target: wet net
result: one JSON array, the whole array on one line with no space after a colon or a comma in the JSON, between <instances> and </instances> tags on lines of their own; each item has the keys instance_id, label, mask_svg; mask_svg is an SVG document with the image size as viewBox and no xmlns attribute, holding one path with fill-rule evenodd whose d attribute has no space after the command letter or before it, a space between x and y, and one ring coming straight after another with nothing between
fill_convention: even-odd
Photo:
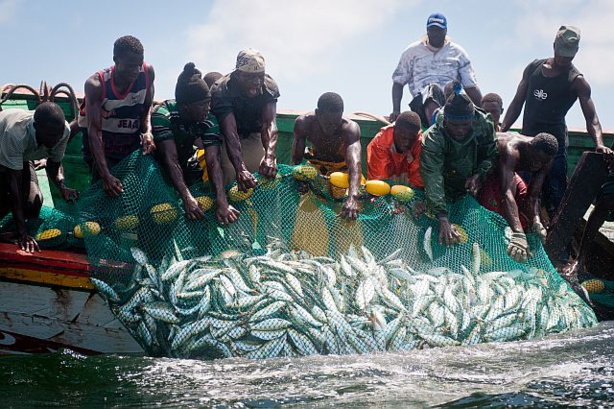
<instances>
[{"instance_id":1,"label":"wet net","mask_svg":"<svg viewBox=\"0 0 614 409\"><path fill-rule=\"evenodd\" d=\"M525 265L514 262L506 253L506 223L501 216L487 211L469 196L449 206L449 217L462 233L461 243L447 248L437 242L438 221L414 213L415 205L424 198L419 191L379 197L364 196L358 221L346 221L337 217L343 203L344 189L334 188L310 166L280 166L276 179L260 179L258 187L246 193L229 186L229 202L241 212L238 222L224 227L216 222L214 199L208 188L199 182L190 189L205 211L205 218L193 222L184 215L180 199L153 158L135 153L112 171L123 182L124 194L115 198L107 197L97 185L81 197L77 224L83 226L83 237L92 269L92 281L116 315L149 354L158 356L210 358L231 357L263 358L317 354L352 354L526 339L596 324L594 313L554 270L537 237L528 236L534 254Z\"/></svg>"}]
</instances>

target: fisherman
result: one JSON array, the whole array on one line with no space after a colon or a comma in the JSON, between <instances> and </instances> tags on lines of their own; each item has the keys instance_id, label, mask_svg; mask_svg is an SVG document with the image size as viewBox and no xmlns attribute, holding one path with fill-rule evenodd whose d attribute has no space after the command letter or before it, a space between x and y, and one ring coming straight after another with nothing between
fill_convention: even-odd
<instances>
[{"instance_id":1,"label":"fisherman","mask_svg":"<svg viewBox=\"0 0 614 409\"><path fill-rule=\"evenodd\" d=\"M178 78L175 90L175 100L167 100L158 105L153 111L151 120L153 128L154 141L158 149L157 157L164 165L169 174L173 184L183 201L183 207L188 218L192 220L201 219L204 215L203 210L187 188L200 179L203 173L197 161L193 159L195 155L194 145L205 149L207 174L215 192L217 208L216 216L220 223L227 224L237 221L239 211L229 205L224 188L221 167L220 149L222 142L219 132L219 127L215 118L209 111L211 96L209 88L194 63L187 63Z\"/></svg>"},{"instance_id":2,"label":"fisherman","mask_svg":"<svg viewBox=\"0 0 614 409\"><path fill-rule=\"evenodd\" d=\"M367 159L368 179L390 180L394 182L410 186L414 188L423 188L422 179L420 173L420 159L422 135L420 117L414 111L405 111L399 115L394 123L382 128L367 146Z\"/></svg>"},{"instance_id":3,"label":"fisherman","mask_svg":"<svg viewBox=\"0 0 614 409\"><path fill-rule=\"evenodd\" d=\"M490 114L493 120L494 127L496 132L500 132L501 128L500 120L501 116L504 111L503 103L502 99L498 94L494 93L489 93L484 95L481 102L481 108L485 111Z\"/></svg>"},{"instance_id":4,"label":"fisherman","mask_svg":"<svg viewBox=\"0 0 614 409\"><path fill-rule=\"evenodd\" d=\"M113 51L114 65L90 76L85 83L85 97L80 110L79 124L82 129L84 159L91 169L93 183L102 179L103 189L108 196L117 196L123 192L123 185L109 170L140 147L145 155L151 153L155 147L151 130L150 116L154 93L154 68L145 62L143 44L134 36L122 36L115 41Z\"/></svg>"},{"instance_id":5,"label":"fisherman","mask_svg":"<svg viewBox=\"0 0 614 409\"><path fill-rule=\"evenodd\" d=\"M411 44L403 51L398 64L392 76L393 84L392 91L393 111L390 115L390 120L394 121L400 113L401 102L403 95L403 88L407 84L413 99L410 103L410 108L421 116L423 124L427 127L431 119L425 115L423 106L429 95L425 90L429 84L436 84L441 91L449 81L459 81L464 86L467 93L475 105L480 106L482 97L472 65L466 52L461 46L451 41L447 34L447 19L442 13L433 13L427 19L427 34L419 40Z\"/></svg>"},{"instance_id":6,"label":"fisherman","mask_svg":"<svg viewBox=\"0 0 614 409\"><path fill-rule=\"evenodd\" d=\"M296 118L294 126L294 140L292 150L292 163L296 165L301 163L304 157L322 173L326 175L338 171L347 171L349 176L349 190L340 215L342 218L356 219L358 215L358 197L361 178L361 159L360 128L357 123L343 116L344 104L342 97L334 92L326 92L319 97L316 110L300 116ZM306 155L305 153L306 141L310 142L311 148Z\"/></svg>"},{"instance_id":7,"label":"fisherman","mask_svg":"<svg viewBox=\"0 0 614 409\"><path fill-rule=\"evenodd\" d=\"M224 76L221 73L214 71L205 74L203 78L206 83L210 89L211 89L216 81L222 77Z\"/></svg>"},{"instance_id":8,"label":"fisherman","mask_svg":"<svg viewBox=\"0 0 614 409\"><path fill-rule=\"evenodd\" d=\"M479 203L486 208L503 216L509 224L512 231L512 235L507 250L508 254L517 262L525 262L530 255L530 251L525 232L537 233L544 242L546 238L546 230L540 218L539 203L539 197L544 179L551 166L558 149L558 143L555 137L547 133L541 133L533 137L510 133L498 133L497 138L497 147L499 155L499 162L497 168L491 173L477 197ZM528 187L517 172L527 172L531 175Z\"/></svg>"},{"instance_id":9,"label":"fisherman","mask_svg":"<svg viewBox=\"0 0 614 409\"><path fill-rule=\"evenodd\" d=\"M449 223L446 201L455 200L468 193L476 196L497 160L496 136L492 123L482 111L476 109L470 98L462 90L461 84L457 82L454 88L454 93L445 104L443 114L438 117L437 123L427 130L423 136L420 160L420 170L425 190L427 213L439 219L439 242L448 245L460 241L460 233Z\"/></svg>"},{"instance_id":10,"label":"fisherman","mask_svg":"<svg viewBox=\"0 0 614 409\"><path fill-rule=\"evenodd\" d=\"M576 100L579 100L586 122L587 131L595 141L597 152L604 153L611 158L614 154L610 148L603 145L602 130L591 95L591 89L585 78L572 63L579 48L580 30L572 26L561 26L556 35L553 46L554 50L554 57L535 60L526 67L512 102L509 106L501 127L502 132L507 132L519 116L524 104L524 112L522 134L532 136L542 132L548 132L557 138L559 151L554 159L552 167L544 182L543 193L543 203L552 220L567 188L567 154L568 138L565 116Z\"/></svg>"},{"instance_id":11,"label":"fisherman","mask_svg":"<svg viewBox=\"0 0 614 409\"><path fill-rule=\"evenodd\" d=\"M78 192L64 185L64 175L62 161L70 134L70 128L60 107L52 102L44 102L33 111L13 109L0 112L0 220L11 211L18 232L4 235L1 239L15 242L21 249L31 253L40 249L35 238L29 236L25 226L25 218L38 218L43 202L43 196L39 187L34 161L47 158L46 171L48 178L55 183L65 200L69 202L78 199Z\"/></svg>"},{"instance_id":12,"label":"fisherman","mask_svg":"<svg viewBox=\"0 0 614 409\"><path fill-rule=\"evenodd\" d=\"M240 51L237 57L235 70L218 80L212 90L212 111L219 123L226 142L222 149L222 165L225 185L236 179L239 190L245 191L256 186L256 180L252 173L257 171L262 175L269 178L275 177L277 172L276 151L278 132L276 125L276 105L279 94L277 83L265 71L265 60L260 52L251 48Z\"/></svg>"},{"instance_id":13,"label":"fisherman","mask_svg":"<svg viewBox=\"0 0 614 409\"><path fill-rule=\"evenodd\" d=\"M597 236L599 230L605 221L614 222L614 171L610 166L610 172L597 197L592 211L585 225L581 239L578 253L575 259L571 260L562 269L561 275L573 284L589 279L594 278L587 269L586 263L591 252L592 245Z\"/></svg>"}]
</instances>

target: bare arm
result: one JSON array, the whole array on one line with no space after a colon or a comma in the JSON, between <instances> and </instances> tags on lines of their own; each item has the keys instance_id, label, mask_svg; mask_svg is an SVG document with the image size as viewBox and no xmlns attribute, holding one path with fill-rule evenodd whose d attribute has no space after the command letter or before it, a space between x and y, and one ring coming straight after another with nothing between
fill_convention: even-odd
<instances>
[{"instance_id":1,"label":"bare arm","mask_svg":"<svg viewBox=\"0 0 614 409\"><path fill-rule=\"evenodd\" d=\"M517 188L516 184L514 182L514 171L516 164L516 159L508 152L508 148L506 145L504 152L501 156L499 166L497 170L499 173L500 188L502 193L505 217L509 224L513 232L524 233L519 216L518 206L515 199Z\"/></svg>"},{"instance_id":2,"label":"bare arm","mask_svg":"<svg viewBox=\"0 0 614 409\"><path fill-rule=\"evenodd\" d=\"M465 90L466 93L472 101L476 106L481 107L482 94L478 86L477 85L474 87L466 87Z\"/></svg>"},{"instance_id":3,"label":"bare arm","mask_svg":"<svg viewBox=\"0 0 614 409\"><path fill-rule=\"evenodd\" d=\"M348 197L345 202L342 210L339 216L351 219L357 218L358 214L358 192L360 187L361 177L361 155L360 132L359 125L352 121L349 121L347 128L345 139L347 148L346 147L345 158L348 169L349 177L349 186Z\"/></svg>"},{"instance_id":4,"label":"bare arm","mask_svg":"<svg viewBox=\"0 0 614 409\"><path fill-rule=\"evenodd\" d=\"M209 178L216 196L216 206L217 204L216 217L221 224L226 224L234 222L238 219L240 212L228 204L226 193L224 189L223 179L221 167L221 158L219 146L212 145L207 147L205 151L207 171L208 172Z\"/></svg>"},{"instance_id":5,"label":"bare arm","mask_svg":"<svg viewBox=\"0 0 614 409\"><path fill-rule=\"evenodd\" d=\"M41 251L35 239L29 236L26 229L25 224L23 193L21 190L22 183L23 171L19 170L8 169L9 189L11 199L11 208L13 216L17 229L17 244L21 249L31 253L35 250Z\"/></svg>"},{"instance_id":6,"label":"bare arm","mask_svg":"<svg viewBox=\"0 0 614 409\"><path fill-rule=\"evenodd\" d=\"M298 165L303 161L306 144L307 130L307 126L305 116L300 116L295 120L294 129L294 137L292 151L292 165Z\"/></svg>"},{"instance_id":7,"label":"bare arm","mask_svg":"<svg viewBox=\"0 0 614 409\"><path fill-rule=\"evenodd\" d=\"M165 167L169 174L174 187L182 199L184 209L188 218L192 220L201 219L204 215L204 213L190 192L185 182L182 170L178 160L178 155L175 141L171 139L166 139L159 142L159 147L161 151L163 160Z\"/></svg>"},{"instance_id":8,"label":"bare arm","mask_svg":"<svg viewBox=\"0 0 614 409\"><path fill-rule=\"evenodd\" d=\"M572 86L572 87L577 93L584 118L585 118L587 131L594 140L596 145L596 151L612 155L612 151L603 145L602 128L596 112L595 106L591 96L591 88L583 76L578 76Z\"/></svg>"},{"instance_id":9,"label":"bare arm","mask_svg":"<svg viewBox=\"0 0 614 409\"><path fill-rule=\"evenodd\" d=\"M123 187L120 181L110 173L104 152L104 145L102 137L102 126L101 109L103 84L101 83L98 75L94 73L86 82L84 87L86 102L85 106L90 149L93 157L94 166L99 174L103 184L103 189L108 196L117 196L123 192Z\"/></svg>"},{"instance_id":10,"label":"bare arm","mask_svg":"<svg viewBox=\"0 0 614 409\"><path fill-rule=\"evenodd\" d=\"M393 111L390 116L390 122L394 122L402 110L400 108L403 95L403 91L404 85L393 82L392 91L392 95Z\"/></svg>"},{"instance_id":11,"label":"bare arm","mask_svg":"<svg viewBox=\"0 0 614 409\"><path fill-rule=\"evenodd\" d=\"M151 113L155 91L154 85L155 73L152 65L148 65L147 67L150 80L150 85L147 91L144 103L144 110L140 118L141 128L141 134L142 150L144 154L149 154L156 148L153 139L151 121Z\"/></svg>"},{"instance_id":12,"label":"bare arm","mask_svg":"<svg viewBox=\"0 0 614 409\"><path fill-rule=\"evenodd\" d=\"M265 154L260 166L259 173L270 178L275 177L277 172L276 159L276 148L278 140L278 130L276 124L276 102L270 102L263 107L262 118L263 126L261 132L261 137L265 153Z\"/></svg>"},{"instance_id":13,"label":"bare arm","mask_svg":"<svg viewBox=\"0 0 614 409\"><path fill-rule=\"evenodd\" d=\"M245 191L252 187L256 186L256 180L253 176L247 169L243 160L240 141L237 129L236 120L233 113L230 113L224 117L220 123L220 127L225 139L228 156L235 170L237 183L239 189Z\"/></svg>"},{"instance_id":14,"label":"bare arm","mask_svg":"<svg viewBox=\"0 0 614 409\"><path fill-rule=\"evenodd\" d=\"M78 199L78 194L76 190L67 187L64 183L64 174L63 167L61 162L55 162L51 160L47 161L46 171L48 178L57 186L65 200L69 202Z\"/></svg>"},{"instance_id":15,"label":"bare arm","mask_svg":"<svg viewBox=\"0 0 614 409\"><path fill-rule=\"evenodd\" d=\"M503 121L501 125L501 132L507 132L518 118L521 112L525 101L525 97L528 87L529 69L530 65L524 69L523 76L519 84L515 95L512 101L508 107Z\"/></svg>"},{"instance_id":16,"label":"bare arm","mask_svg":"<svg viewBox=\"0 0 614 409\"><path fill-rule=\"evenodd\" d=\"M528 187L527 198L527 207L531 212L530 216L532 225L536 222L540 221L539 197L541 193L543 184L546 176L549 173L553 163L553 160L550 160L548 164L542 169L532 174L530 183Z\"/></svg>"}]
</instances>

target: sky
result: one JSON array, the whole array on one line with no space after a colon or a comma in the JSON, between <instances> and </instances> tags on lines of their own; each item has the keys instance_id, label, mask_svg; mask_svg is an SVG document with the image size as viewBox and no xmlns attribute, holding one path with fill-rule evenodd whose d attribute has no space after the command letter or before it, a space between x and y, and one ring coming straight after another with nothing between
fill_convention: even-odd
<instances>
[{"instance_id":1,"label":"sky","mask_svg":"<svg viewBox=\"0 0 614 409\"><path fill-rule=\"evenodd\" d=\"M423 35L428 14L441 11L448 19L448 35L468 52L483 94L494 91L502 96L505 107L512 100L524 67L534 59L552 56L552 44L559 25L575 25L582 30L580 49L574 62L591 86L596 109L605 130L614 130L614 77L610 70L614 65L614 32L609 26L614 20L614 2L609 0L325 0L244 0L174 1L0 0L0 83L22 83L38 88L43 79L51 86L66 81L79 92L83 92L83 83L89 75L112 64L112 45L119 36L130 34L140 39L145 49L145 59L155 67L156 100L173 99L176 80L186 62L193 61L201 71L232 72L239 51L249 47L259 49L265 57L267 71L278 83L281 95L277 110L313 110L321 94L332 90L344 98L346 114L358 111L387 116L391 111L391 76L404 49ZM567 116L569 128L585 129L585 122L577 102ZM406 87L402 104L405 108L411 99Z\"/></svg>"}]
</instances>

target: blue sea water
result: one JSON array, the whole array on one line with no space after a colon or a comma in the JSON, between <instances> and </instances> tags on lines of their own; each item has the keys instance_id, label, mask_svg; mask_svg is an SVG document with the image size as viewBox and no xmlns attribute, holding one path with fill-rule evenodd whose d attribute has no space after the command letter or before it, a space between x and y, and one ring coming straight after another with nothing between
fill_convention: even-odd
<instances>
[{"instance_id":1,"label":"blue sea water","mask_svg":"<svg viewBox=\"0 0 614 409\"><path fill-rule=\"evenodd\" d=\"M454 408L537 408L614 407L614 322L604 322L593 328L530 341L478 345L470 347L435 348L402 353L343 356L321 356L264 360L229 359L208 361L109 355L101 356L82 356L69 351L46 355L0 356L0 408L60 407L65 408L123 408L128 407L193 408L202 407L225 408L288 408L300 407L319 408L418 408L431 407Z\"/></svg>"}]
</instances>

